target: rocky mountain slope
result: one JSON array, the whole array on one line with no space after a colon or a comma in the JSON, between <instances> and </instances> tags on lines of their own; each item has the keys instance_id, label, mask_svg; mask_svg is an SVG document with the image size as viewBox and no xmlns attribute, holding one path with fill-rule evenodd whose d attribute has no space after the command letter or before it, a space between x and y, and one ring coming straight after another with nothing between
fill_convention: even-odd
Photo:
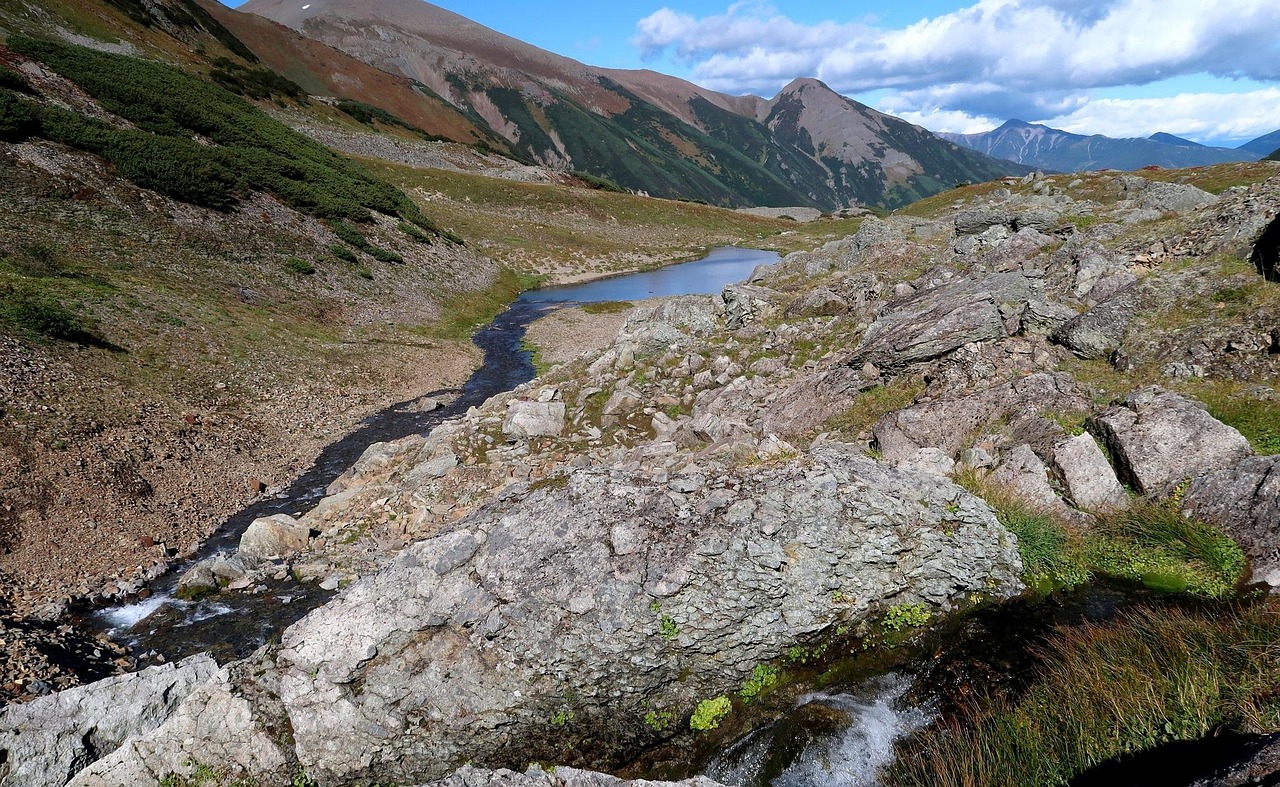
<instances>
[{"instance_id":1,"label":"rocky mountain slope","mask_svg":"<svg viewBox=\"0 0 1280 787\"><path fill-rule=\"evenodd\" d=\"M811 688L799 656L825 666L890 640L896 632L1036 587L1078 583L1091 574L1211 599L1229 597L1243 580L1280 587L1278 358L1275 229L1280 218L1280 173L1267 163L1146 177L1106 174L971 187L933 199L811 252L796 253L716 297L685 297L637 306L615 340L423 436L375 446L303 518L254 523L234 561L249 587L286 561L307 576L344 575L352 584L252 658L225 666L132 740L76 774L76 785L146 783L195 770L281 785L301 771L325 785L446 778L460 763L519 768L532 759L613 770L656 742L689 752L724 745L767 709ZM0 745L73 757L83 747L9 736ZM188 591L233 594L221 579L193 569ZM1263 694L1259 719L1275 710Z\"/></svg>"},{"instance_id":2,"label":"rocky mountain slope","mask_svg":"<svg viewBox=\"0 0 1280 787\"><path fill-rule=\"evenodd\" d=\"M940 133L940 137L988 155L1043 169L1061 172L1076 172L1101 169L1135 170L1145 166L1173 168L1211 165L1220 163L1255 160L1270 151L1257 151L1246 145L1239 148L1214 148L1187 142L1171 135L1154 135L1149 138L1116 139L1100 135L1080 135L1018 120L1011 120L991 131L971 134Z\"/></svg>"},{"instance_id":3,"label":"rocky mountain slope","mask_svg":"<svg viewBox=\"0 0 1280 787\"><path fill-rule=\"evenodd\" d=\"M955 184L1026 172L941 141L926 131L841 97L812 79L793 84L772 100L727 96L648 71L632 72L594 68L507 37L445 10L416 0L380 0L374 4L324 0L304 5L280 0L253 0L240 8L283 23L385 70L415 78L471 117L480 117L517 152L540 164L586 171L656 196L698 199L721 205L815 206L830 210L856 203L894 207Z\"/></svg>"}]
</instances>

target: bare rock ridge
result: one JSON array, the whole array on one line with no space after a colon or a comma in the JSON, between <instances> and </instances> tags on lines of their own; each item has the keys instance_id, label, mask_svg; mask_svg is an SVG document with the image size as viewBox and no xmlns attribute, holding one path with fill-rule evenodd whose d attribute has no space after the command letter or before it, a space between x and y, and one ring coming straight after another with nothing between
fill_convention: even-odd
<instances>
[{"instance_id":1,"label":"bare rock ridge","mask_svg":"<svg viewBox=\"0 0 1280 787\"><path fill-rule=\"evenodd\" d=\"M241 561L245 591L284 560L295 573L345 585L334 599L282 633L280 642L215 671L119 744L76 748L73 785L146 784L215 759L229 777L284 785L300 771L324 785L440 782L450 787L622 785L607 774L655 742L693 743L690 719L705 702L722 700L730 719L750 717L746 687L761 667L784 668L788 652L836 654L872 642L894 608L933 618L1022 592L1024 567L1017 540L987 504L953 479L979 476L1082 532L1141 497L1170 501L1232 535L1250 560L1247 579L1280 587L1276 448L1244 419L1237 429L1216 417L1240 400L1274 413L1280 371L1273 286L1246 261L1280 209L1280 176L1211 196L1190 186L1106 174L1074 187L1044 176L957 192L954 203L927 216L867 217L855 235L789 256L718 295L665 299L632 309L611 347L591 351L422 435L375 445L301 518L263 521L229 561ZM1094 355L1062 329L1081 317L1116 311L1106 350ZM535 760L586 769L508 771ZM1177 207L1151 214L1150 194ZM209 592L242 592L215 579ZM14 726L0 716L0 737Z\"/></svg>"},{"instance_id":2,"label":"bare rock ridge","mask_svg":"<svg viewBox=\"0 0 1280 787\"><path fill-rule=\"evenodd\" d=\"M503 35L451 12L417 0L382 0L372 3L324 0L302 5L291 0L251 0L240 9L280 22L378 68L416 80L468 117L504 139L515 152L535 162L556 168L585 170L654 196L693 198L728 206L804 206L833 210L861 203L894 208L960 182L982 181L1028 169L987 157L836 94L816 79L795 80L772 99L726 96L656 72L594 68Z\"/></svg>"}]
</instances>

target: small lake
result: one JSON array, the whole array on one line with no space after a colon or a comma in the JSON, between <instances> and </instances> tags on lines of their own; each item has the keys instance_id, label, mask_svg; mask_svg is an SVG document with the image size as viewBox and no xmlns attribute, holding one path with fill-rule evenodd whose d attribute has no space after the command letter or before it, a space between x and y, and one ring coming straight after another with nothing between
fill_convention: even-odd
<instances>
[{"instance_id":1,"label":"small lake","mask_svg":"<svg viewBox=\"0 0 1280 787\"><path fill-rule=\"evenodd\" d=\"M653 270L568 285L548 287L529 291L521 295L518 303L627 301L681 295L719 293L726 285L746 280L758 265L776 263L781 258L778 253L735 247L722 247L711 250L703 259Z\"/></svg>"}]
</instances>

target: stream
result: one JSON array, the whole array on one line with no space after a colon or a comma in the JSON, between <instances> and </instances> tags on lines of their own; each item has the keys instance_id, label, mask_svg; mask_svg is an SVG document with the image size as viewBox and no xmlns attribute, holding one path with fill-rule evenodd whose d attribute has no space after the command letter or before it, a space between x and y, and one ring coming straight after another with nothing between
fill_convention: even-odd
<instances>
[{"instance_id":1,"label":"stream","mask_svg":"<svg viewBox=\"0 0 1280 787\"><path fill-rule=\"evenodd\" d=\"M716 781L746 787L861 787L878 784L883 769L893 762L896 746L941 716L954 713L960 696L998 684L1015 690L1032 680L1036 666L1035 647L1056 626L1110 620L1121 610L1139 603L1167 603L1144 591L1101 584L1035 601L1019 600L981 610L874 664L852 669L826 685L820 681L787 708L778 708L773 721L757 728L697 764L697 770ZM778 261L777 253L720 247L702 259L656 270L526 292L473 337L485 360L461 389L426 392L448 403L429 414L416 411L419 396L366 418L354 432L326 448L312 467L276 496L260 501L229 518L192 559L175 566L152 585L149 599L85 614L80 623L131 645L139 654L153 652L169 660L209 651L221 662L246 656L334 594L288 578L268 583L265 593L227 593L189 603L174 596L177 579L195 562L220 552L233 552L242 532L254 519L280 512L300 516L319 502L329 484L351 466L370 444L428 432L435 426L535 377L533 364L520 345L528 324L554 310L579 303L638 300L669 295L718 293L727 284L746 279L757 266ZM1162 768L1153 770L1151 761L1121 762L1080 777L1073 785L1153 783L1127 773L1177 773L1179 777L1160 784L1187 784L1207 763L1237 760L1259 743L1256 739L1223 741L1211 754L1191 743L1179 751L1156 754ZM670 752L659 745L632 764L633 775L656 775L662 762L688 762L688 752Z\"/></svg>"},{"instance_id":2,"label":"stream","mask_svg":"<svg viewBox=\"0 0 1280 787\"><path fill-rule=\"evenodd\" d=\"M670 295L719 293L726 285L746 279L756 267L779 261L777 252L723 246L712 250L704 258L653 270L525 292L490 323L476 332L472 340L484 353L483 362L460 389L431 391L368 417L350 434L325 448L313 465L280 493L257 502L227 519L190 559L177 564L153 583L147 599L82 615L81 624L129 644L137 653L155 652L170 660L208 651L222 662L245 657L333 595L314 584L287 579L268 581L263 593L226 593L190 602L175 597L178 578L193 564L220 552L233 553L244 530L257 518L283 513L299 517L324 498L326 488L353 464L370 445L416 434L428 434L435 426L533 378L536 373L529 354L520 347L526 329L533 321L559 308L589 302L638 300ZM415 406L424 395L448 401L443 407L424 414Z\"/></svg>"}]
</instances>

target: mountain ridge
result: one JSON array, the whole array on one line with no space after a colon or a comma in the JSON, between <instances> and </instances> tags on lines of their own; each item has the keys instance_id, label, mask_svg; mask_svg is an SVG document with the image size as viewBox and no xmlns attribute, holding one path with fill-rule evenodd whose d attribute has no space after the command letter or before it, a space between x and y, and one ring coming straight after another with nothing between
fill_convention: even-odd
<instances>
[{"instance_id":1,"label":"mountain ridge","mask_svg":"<svg viewBox=\"0 0 1280 787\"><path fill-rule=\"evenodd\" d=\"M992 131L971 134L939 133L939 137L989 155L1020 163L1059 171L1072 172L1101 169L1135 170L1147 166L1174 168L1257 160L1261 155L1247 150L1207 147L1161 132L1149 138L1111 138L1100 134L1084 135L1012 118Z\"/></svg>"},{"instance_id":2,"label":"mountain ridge","mask_svg":"<svg viewBox=\"0 0 1280 787\"><path fill-rule=\"evenodd\" d=\"M729 206L812 206L832 211L856 203L892 208L961 183L1025 173L1026 169L974 153L912 125L840 96L816 79L793 82L772 99L728 96L658 72L596 68L522 42L425 2L397 0L358 4L343 0L321 0L302 6L283 0L251 0L240 9L277 21L372 65L424 83L465 114L481 117L518 155L541 165L588 171L636 191ZM847 124L839 128L827 127L836 117Z\"/></svg>"}]
</instances>

